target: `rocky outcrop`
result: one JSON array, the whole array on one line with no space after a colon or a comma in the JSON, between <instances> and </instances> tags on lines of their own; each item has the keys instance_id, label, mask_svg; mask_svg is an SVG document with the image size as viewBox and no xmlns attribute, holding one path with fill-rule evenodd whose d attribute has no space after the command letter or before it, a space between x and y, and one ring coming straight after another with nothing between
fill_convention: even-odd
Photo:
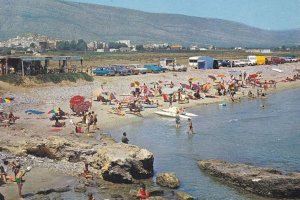
<instances>
[{"instance_id":1,"label":"rocky outcrop","mask_svg":"<svg viewBox=\"0 0 300 200\"><path fill-rule=\"evenodd\" d=\"M166 187L173 189L175 189L179 187L180 185L180 180L176 177L175 173L161 173L157 175L156 179L156 183L161 186Z\"/></svg>"},{"instance_id":2,"label":"rocky outcrop","mask_svg":"<svg viewBox=\"0 0 300 200\"><path fill-rule=\"evenodd\" d=\"M110 181L116 183L132 183L136 179L142 179L149 178L153 176L153 167L154 157L152 153L146 150L133 145L128 145L121 143L116 143L105 147L99 148L96 153L89 160L89 162L93 168L100 170L101 173L104 180Z\"/></svg>"},{"instance_id":3,"label":"rocky outcrop","mask_svg":"<svg viewBox=\"0 0 300 200\"><path fill-rule=\"evenodd\" d=\"M213 176L217 177L225 181L235 185L250 192L263 196L275 198L300 198L300 173L284 174L278 170L266 168L256 167L244 164L234 164L223 161L217 160L204 160L198 162L199 167Z\"/></svg>"},{"instance_id":4,"label":"rocky outcrop","mask_svg":"<svg viewBox=\"0 0 300 200\"><path fill-rule=\"evenodd\" d=\"M182 191L178 191L176 192L175 192L177 199L178 200L194 200L194 197L193 197L187 193Z\"/></svg>"},{"instance_id":5,"label":"rocky outcrop","mask_svg":"<svg viewBox=\"0 0 300 200\"><path fill-rule=\"evenodd\" d=\"M31 155L38 157L49 158L55 160L62 160L75 163L85 161L89 162L92 168L90 170L97 174L101 174L104 180L116 183L132 183L136 180L149 178L153 176L153 167L154 157L152 153L146 150L133 145L129 145L121 143L117 143L108 138L101 144L97 143L91 144L79 141L71 141L61 137L55 136L46 139L40 140L35 139L10 143L6 143L0 140L0 147L4 150L16 155L22 156Z\"/></svg>"}]
</instances>

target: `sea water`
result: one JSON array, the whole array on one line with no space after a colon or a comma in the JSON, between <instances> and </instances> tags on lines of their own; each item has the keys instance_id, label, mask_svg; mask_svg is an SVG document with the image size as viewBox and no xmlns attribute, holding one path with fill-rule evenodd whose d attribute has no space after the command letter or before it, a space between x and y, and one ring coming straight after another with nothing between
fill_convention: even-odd
<instances>
[{"instance_id":1,"label":"sea water","mask_svg":"<svg viewBox=\"0 0 300 200\"><path fill-rule=\"evenodd\" d=\"M219 106L218 104L204 105L187 110L200 116L193 118L193 123L196 134L192 135L187 134L187 122L183 120L179 129L175 129L175 119L171 119L155 116L155 118L145 119L140 122L122 127L111 131L112 136L118 140L121 138L122 132L126 131L131 144L135 144L149 150L154 153L155 158L154 167L156 173L169 171L177 174L182 184L180 189L185 191L200 199L266 199L240 190L220 182L199 169L197 165L197 160L208 159L219 159L231 162L247 163L257 166L270 167L289 172L300 171L300 89L294 89L270 95L265 99L244 100L239 103L230 103L225 106Z\"/></svg>"}]
</instances>

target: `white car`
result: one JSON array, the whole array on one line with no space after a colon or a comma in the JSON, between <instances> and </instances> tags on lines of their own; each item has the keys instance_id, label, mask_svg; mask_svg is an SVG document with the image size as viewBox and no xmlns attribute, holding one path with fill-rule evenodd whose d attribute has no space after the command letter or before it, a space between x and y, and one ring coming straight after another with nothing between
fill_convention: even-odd
<instances>
[{"instance_id":1,"label":"white car","mask_svg":"<svg viewBox=\"0 0 300 200\"><path fill-rule=\"evenodd\" d=\"M246 66L247 63L245 61L241 60L233 60L232 63L233 67L242 67Z\"/></svg>"},{"instance_id":2,"label":"white car","mask_svg":"<svg viewBox=\"0 0 300 200\"><path fill-rule=\"evenodd\" d=\"M132 64L128 66L129 68L135 71L137 71L141 74L144 74L152 72L146 68L145 68L138 64Z\"/></svg>"},{"instance_id":3,"label":"white car","mask_svg":"<svg viewBox=\"0 0 300 200\"><path fill-rule=\"evenodd\" d=\"M182 71L186 72L187 71L187 67L184 65L177 64L173 65L170 65L166 66L166 69L170 71L177 71L181 72Z\"/></svg>"}]
</instances>

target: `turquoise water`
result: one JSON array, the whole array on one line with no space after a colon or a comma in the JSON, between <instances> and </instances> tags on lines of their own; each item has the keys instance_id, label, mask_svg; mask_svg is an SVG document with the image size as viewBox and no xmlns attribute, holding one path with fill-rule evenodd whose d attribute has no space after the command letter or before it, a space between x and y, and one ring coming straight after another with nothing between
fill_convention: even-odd
<instances>
[{"instance_id":1,"label":"turquoise water","mask_svg":"<svg viewBox=\"0 0 300 200\"><path fill-rule=\"evenodd\" d=\"M249 163L254 165L271 167L289 172L296 171L300 171L300 90L296 89L269 95L267 99L245 100L240 103L229 104L225 107L220 107L216 104L204 106L200 106L187 111L200 115L193 119L194 128L197 134L191 136L186 133L187 129L187 125L183 123L180 129L176 131L175 124L175 120L158 117L150 119L145 119L140 122L111 131L112 136L119 140L123 131L126 131L130 140L130 143L138 145L147 149L154 153L155 157L155 172L171 171L176 173L182 182L181 189L192 194L199 199L265 199L239 190L218 182L198 169L196 161L203 159L220 159L235 162ZM265 109L260 107L265 104Z\"/></svg>"}]
</instances>

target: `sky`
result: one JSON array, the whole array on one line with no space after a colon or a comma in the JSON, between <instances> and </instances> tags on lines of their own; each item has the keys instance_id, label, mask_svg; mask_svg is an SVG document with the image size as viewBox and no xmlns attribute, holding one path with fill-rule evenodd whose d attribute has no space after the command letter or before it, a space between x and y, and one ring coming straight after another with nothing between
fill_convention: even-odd
<instances>
[{"instance_id":1,"label":"sky","mask_svg":"<svg viewBox=\"0 0 300 200\"><path fill-rule=\"evenodd\" d=\"M239 22L252 26L264 29L273 30L282 30L300 28L300 0L68 0L87 3L95 3L105 5L128 8L149 12L162 13L171 13L188 15L193 16L205 17L223 19Z\"/></svg>"}]
</instances>

